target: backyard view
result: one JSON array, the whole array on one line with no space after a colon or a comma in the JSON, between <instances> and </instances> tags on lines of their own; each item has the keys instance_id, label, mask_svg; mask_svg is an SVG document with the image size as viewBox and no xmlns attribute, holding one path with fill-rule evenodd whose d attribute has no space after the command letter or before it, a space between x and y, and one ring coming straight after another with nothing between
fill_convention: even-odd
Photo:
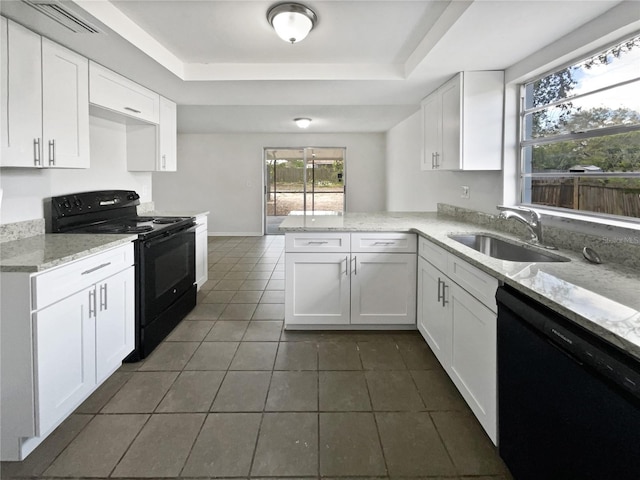
<instances>
[{"instance_id":1,"label":"backyard view","mask_svg":"<svg viewBox=\"0 0 640 480\"><path fill-rule=\"evenodd\" d=\"M523 116L523 202L528 203L640 218L640 77L638 67L640 63L640 37L635 37L580 62L525 85L525 110Z\"/></svg>"},{"instance_id":2,"label":"backyard view","mask_svg":"<svg viewBox=\"0 0 640 480\"><path fill-rule=\"evenodd\" d=\"M305 149L265 149L266 177L266 224L268 233L277 233L277 226L284 217L290 214L315 213L313 214L344 212L344 148L307 148Z\"/></svg>"}]
</instances>

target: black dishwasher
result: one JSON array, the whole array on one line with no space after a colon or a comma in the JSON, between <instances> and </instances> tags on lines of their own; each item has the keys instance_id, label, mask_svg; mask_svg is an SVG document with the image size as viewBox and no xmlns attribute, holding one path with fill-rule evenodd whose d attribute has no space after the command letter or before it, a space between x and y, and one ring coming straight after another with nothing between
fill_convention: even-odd
<instances>
[{"instance_id":1,"label":"black dishwasher","mask_svg":"<svg viewBox=\"0 0 640 480\"><path fill-rule=\"evenodd\" d=\"M555 312L505 285L497 290L498 311L498 432L499 452L516 480L609 480L640 479L640 363Z\"/></svg>"}]
</instances>

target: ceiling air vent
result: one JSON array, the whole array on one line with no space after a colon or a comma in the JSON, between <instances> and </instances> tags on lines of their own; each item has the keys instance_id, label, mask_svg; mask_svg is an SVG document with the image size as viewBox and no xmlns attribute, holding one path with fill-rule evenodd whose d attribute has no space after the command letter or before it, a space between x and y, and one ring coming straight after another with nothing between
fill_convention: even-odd
<instances>
[{"instance_id":1,"label":"ceiling air vent","mask_svg":"<svg viewBox=\"0 0 640 480\"><path fill-rule=\"evenodd\" d=\"M102 33L99 29L87 21L83 19L63 5L59 0L23 0L23 2L41 12L75 33Z\"/></svg>"}]
</instances>

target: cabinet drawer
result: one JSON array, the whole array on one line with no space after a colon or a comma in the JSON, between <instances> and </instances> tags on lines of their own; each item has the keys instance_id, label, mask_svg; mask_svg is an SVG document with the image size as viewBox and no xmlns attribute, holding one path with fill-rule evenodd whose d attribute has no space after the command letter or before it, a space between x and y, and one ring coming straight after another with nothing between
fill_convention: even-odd
<instances>
[{"instance_id":1,"label":"cabinet drawer","mask_svg":"<svg viewBox=\"0 0 640 480\"><path fill-rule=\"evenodd\" d=\"M494 278L463 260L453 255L449 255L448 273L451 279L481 302L492 311L497 313L497 308L495 296L498 285L498 281Z\"/></svg>"},{"instance_id":2,"label":"cabinet drawer","mask_svg":"<svg viewBox=\"0 0 640 480\"><path fill-rule=\"evenodd\" d=\"M133 243L117 247L47 271L32 277L32 310L38 310L102 280L134 264L134 258Z\"/></svg>"},{"instance_id":3,"label":"cabinet drawer","mask_svg":"<svg viewBox=\"0 0 640 480\"><path fill-rule=\"evenodd\" d=\"M417 249L416 234L382 232L374 232L370 233L355 233L351 234L351 252L376 252L399 253L415 253Z\"/></svg>"},{"instance_id":4,"label":"cabinet drawer","mask_svg":"<svg viewBox=\"0 0 640 480\"><path fill-rule=\"evenodd\" d=\"M419 246L418 251L419 255L443 272L447 272L448 252L430 241L423 237L419 237Z\"/></svg>"},{"instance_id":5,"label":"cabinet drawer","mask_svg":"<svg viewBox=\"0 0 640 480\"><path fill-rule=\"evenodd\" d=\"M350 233L293 233L285 235L285 252L323 252L348 253L350 250Z\"/></svg>"},{"instance_id":6,"label":"cabinet drawer","mask_svg":"<svg viewBox=\"0 0 640 480\"><path fill-rule=\"evenodd\" d=\"M141 119L159 125L160 98L158 94L139 85L97 64L90 62L89 73L89 99L90 103L133 117Z\"/></svg>"}]
</instances>

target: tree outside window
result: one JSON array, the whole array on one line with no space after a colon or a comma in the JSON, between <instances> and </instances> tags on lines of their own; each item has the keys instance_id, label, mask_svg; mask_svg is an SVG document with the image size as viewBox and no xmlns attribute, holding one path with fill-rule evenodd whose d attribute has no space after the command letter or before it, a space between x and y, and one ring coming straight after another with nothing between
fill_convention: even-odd
<instances>
[{"instance_id":1,"label":"tree outside window","mask_svg":"<svg viewBox=\"0 0 640 480\"><path fill-rule=\"evenodd\" d=\"M640 36L636 36L586 59L523 85L522 136L522 203L628 217L640 218Z\"/></svg>"}]
</instances>

